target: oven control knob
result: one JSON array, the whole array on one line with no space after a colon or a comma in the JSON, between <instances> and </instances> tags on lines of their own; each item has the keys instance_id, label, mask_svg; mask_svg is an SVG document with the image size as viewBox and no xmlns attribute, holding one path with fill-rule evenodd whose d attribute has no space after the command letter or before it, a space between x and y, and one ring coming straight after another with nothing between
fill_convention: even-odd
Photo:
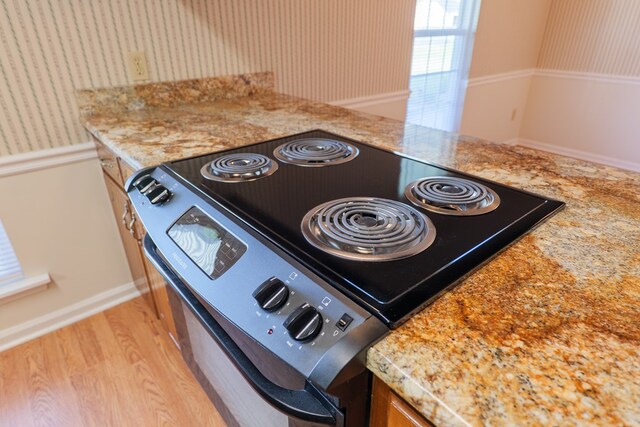
<instances>
[{"instance_id":1,"label":"oven control knob","mask_svg":"<svg viewBox=\"0 0 640 427\"><path fill-rule=\"evenodd\" d=\"M145 193L149 190L155 185L157 184L157 182L152 176L148 175L144 175L138 179L133 183L134 187L136 187L140 193Z\"/></svg>"},{"instance_id":2,"label":"oven control knob","mask_svg":"<svg viewBox=\"0 0 640 427\"><path fill-rule=\"evenodd\" d=\"M252 295L256 300L261 308L269 312L277 310L285 304L289 295L289 289L282 281L275 277L272 277L263 283L254 291Z\"/></svg>"},{"instance_id":3,"label":"oven control knob","mask_svg":"<svg viewBox=\"0 0 640 427\"><path fill-rule=\"evenodd\" d=\"M321 330L323 321L322 316L316 309L307 303L304 303L291 314L284 323L284 327L288 330L293 339L300 341L307 341L313 339Z\"/></svg>"},{"instance_id":4,"label":"oven control knob","mask_svg":"<svg viewBox=\"0 0 640 427\"><path fill-rule=\"evenodd\" d=\"M145 193L146 197L147 197L151 204L155 205L164 203L169 200L172 194L168 189L161 185L156 185Z\"/></svg>"}]
</instances>

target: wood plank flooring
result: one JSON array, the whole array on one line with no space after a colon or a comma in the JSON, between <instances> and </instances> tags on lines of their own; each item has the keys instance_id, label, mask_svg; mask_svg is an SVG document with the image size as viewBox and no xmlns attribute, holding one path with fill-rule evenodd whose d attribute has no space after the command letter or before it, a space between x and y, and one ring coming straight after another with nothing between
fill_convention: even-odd
<instances>
[{"instance_id":1,"label":"wood plank flooring","mask_svg":"<svg viewBox=\"0 0 640 427\"><path fill-rule=\"evenodd\" d=\"M183 361L178 350L142 300L138 298L0 354L0 427L73 426L198 426L222 427L226 425Z\"/></svg>"}]
</instances>

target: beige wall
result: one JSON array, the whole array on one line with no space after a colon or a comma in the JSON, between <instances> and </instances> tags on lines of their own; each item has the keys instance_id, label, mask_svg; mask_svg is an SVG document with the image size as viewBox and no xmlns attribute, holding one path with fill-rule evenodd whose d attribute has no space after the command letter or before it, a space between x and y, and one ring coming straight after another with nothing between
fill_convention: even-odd
<instances>
[{"instance_id":1,"label":"beige wall","mask_svg":"<svg viewBox=\"0 0 640 427\"><path fill-rule=\"evenodd\" d=\"M471 75L464 108L461 132L501 142L517 143L563 154L640 171L640 123L636 117L640 107L640 47L638 33L640 18L640 3L636 0L483 0L471 68Z\"/></svg>"},{"instance_id":2,"label":"beige wall","mask_svg":"<svg viewBox=\"0 0 640 427\"><path fill-rule=\"evenodd\" d=\"M131 282L130 276L107 195L104 191L100 167L95 159L78 162L0 178L0 215L25 273L29 277L48 272L53 282L46 290L0 305L0 348L3 344L3 332L12 327L70 306L100 293Z\"/></svg>"},{"instance_id":3,"label":"beige wall","mask_svg":"<svg viewBox=\"0 0 640 427\"><path fill-rule=\"evenodd\" d=\"M491 81L471 82L467 89L461 126L461 133L481 137L488 140L498 142L513 142L519 135L531 83L531 77L530 73L525 72L520 74L515 74L507 78Z\"/></svg>"},{"instance_id":4,"label":"beige wall","mask_svg":"<svg viewBox=\"0 0 640 427\"><path fill-rule=\"evenodd\" d=\"M626 76L640 77L640 0L553 0L538 63L538 68Z\"/></svg>"},{"instance_id":5,"label":"beige wall","mask_svg":"<svg viewBox=\"0 0 640 427\"><path fill-rule=\"evenodd\" d=\"M125 60L127 51L146 51L151 81L176 80L207 76L270 70L275 71L279 91L325 102L406 90L409 76L414 0L218 0L183 0L165 1L143 0L68 1L0 0L0 156L84 142L86 137L77 120L77 111L73 98L73 89L130 84Z\"/></svg>"},{"instance_id":6,"label":"beige wall","mask_svg":"<svg viewBox=\"0 0 640 427\"><path fill-rule=\"evenodd\" d=\"M470 79L474 78L532 68L536 66L538 55L542 41L551 0L482 0L470 71Z\"/></svg>"},{"instance_id":7,"label":"beige wall","mask_svg":"<svg viewBox=\"0 0 640 427\"><path fill-rule=\"evenodd\" d=\"M538 63L539 70L533 81L520 134L525 144L542 146L558 152L603 162L640 171L640 123L638 119L640 108L640 2L636 0L553 0Z\"/></svg>"},{"instance_id":8,"label":"beige wall","mask_svg":"<svg viewBox=\"0 0 640 427\"><path fill-rule=\"evenodd\" d=\"M470 79L466 94L461 126L461 133L473 135L494 141L512 141L518 137L527 101L531 79L530 71L536 64L551 0L482 0L470 71Z\"/></svg>"},{"instance_id":9,"label":"beige wall","mask_svg":"<svg viewBox=\"0 0 640 427\"><path fill-rule=\"evenodd\" d=\"M628 83L552 74L534 76L528 99L526 113L520 134L522 144L557 152L562 154L640 171L640 95L640 79L634 83Z\"/></svg>"}]
</instances>

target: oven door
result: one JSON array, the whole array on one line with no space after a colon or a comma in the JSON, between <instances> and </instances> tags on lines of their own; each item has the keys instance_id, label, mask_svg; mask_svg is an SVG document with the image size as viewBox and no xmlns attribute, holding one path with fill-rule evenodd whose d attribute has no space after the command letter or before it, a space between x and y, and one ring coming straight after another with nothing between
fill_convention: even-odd
<instances>
[{"instance_id":1,"label":"oven door","mask_svg":"<svg viewBox=\"0 0 640 427\"><path fill-rule=\"evenodd\" d=\"M146 235L144 241L145 254L170 285L168 292L183 356L194 374L226 422L231 426L259 426L263 427L310 426L344 426L344 413L333 404L331 399L308 382L300 389L293 390L282 387L266 378L220 324L165 262L164 258L160 256L152 240Z\"/></svg>"}]
</instances>

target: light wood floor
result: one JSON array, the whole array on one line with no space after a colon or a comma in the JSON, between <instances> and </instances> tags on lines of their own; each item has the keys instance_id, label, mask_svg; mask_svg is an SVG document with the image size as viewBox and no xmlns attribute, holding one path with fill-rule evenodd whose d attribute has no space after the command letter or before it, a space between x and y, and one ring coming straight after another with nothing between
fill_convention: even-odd
<instances>
[{"instance_id":1,"label":"light wood floor","mask_svg":"<svg viewBox=\"0 0 640 427\"><path fill-rule=\"evenodd\" d=\"M225 425L181 358L180 353L142 301L138 298L0 354L0 427L58 426L212 426L219 427Z\"/></svg>"}]
</instances>

